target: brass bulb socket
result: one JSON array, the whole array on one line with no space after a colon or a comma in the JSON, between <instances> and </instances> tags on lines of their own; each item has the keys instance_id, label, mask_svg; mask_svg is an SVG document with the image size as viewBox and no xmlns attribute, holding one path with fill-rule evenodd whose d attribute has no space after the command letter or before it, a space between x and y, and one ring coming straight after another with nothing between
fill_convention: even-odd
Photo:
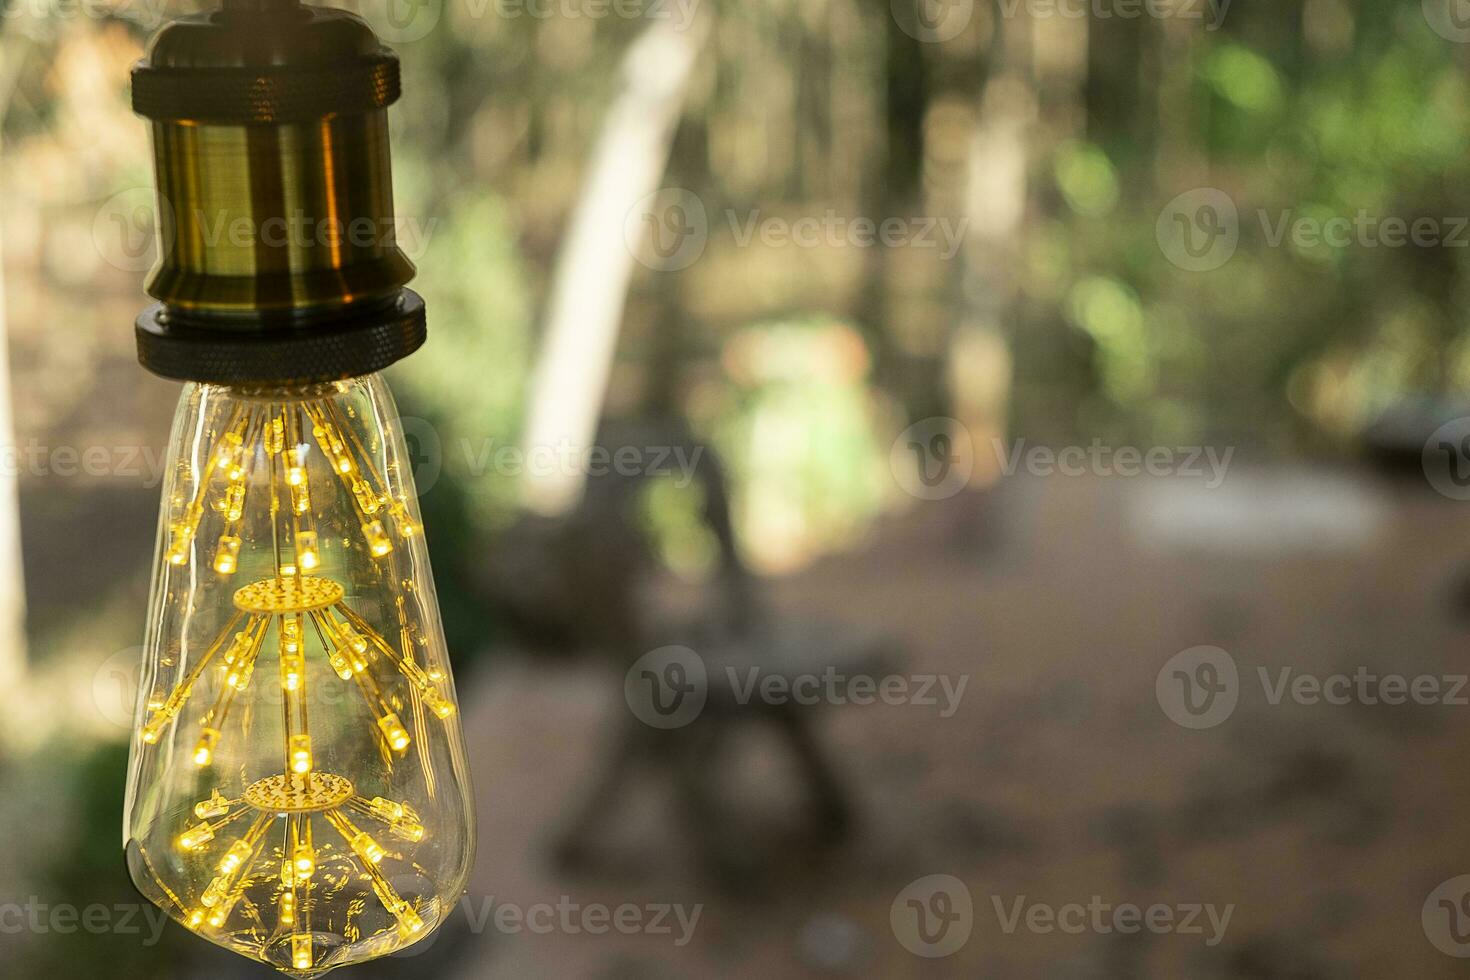
<instances>
[{"instance_id":1,"label":"brass bulb socket","mask_svg":"<svg viewBox=\"0 0 1470 980\"><path fill-rule=\"evenodd\" d=\"M227 0L224 9L176 21L160 32L133 73L134 110L151 120L158 199L160 259L145 288L160 303L139 321L140 361L158 373L200 381L261 381L327 380L371 362L375 371L422 344L422 304L405 297L415 269L397 245L386 107L400 96L398 60L360 19L343 11L303 6L295 0ZM372 356L342 356L355 331L372 331ZM268 356L278 340L281 350L309 360L271 368ZM418 320L407 328L383 329L383 317L402 319L405 310ZM303 342L308 331L332 336L330 344ZM246 347L255 354L237 365L229 363ZM333 356L315 360L311 351L329 349Z\"/></svg>"},{"instance_id":2,"label":"brass bulb socket","mask_svg":"<svg viewBox=\"0 0 1470 980\"><path fill-rule=\"evenodd\" d=\"M172 308L197 313L281 312L337 306L389 296L412 280L415 270L396 243L386 111L275 125L225 125L162 121L153 123L156 175L162 224L161 260L148 280L147 293Z\"/></svg>"}]
</instances>

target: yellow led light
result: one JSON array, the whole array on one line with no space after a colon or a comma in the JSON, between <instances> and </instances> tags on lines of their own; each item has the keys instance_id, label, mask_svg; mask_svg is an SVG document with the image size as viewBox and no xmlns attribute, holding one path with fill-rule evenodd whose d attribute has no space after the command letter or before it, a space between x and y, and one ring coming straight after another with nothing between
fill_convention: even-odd
<instances>
[{"instance_id":1,"label":"yellow led light","mask_svg":"<svg viewBox=\"0 0 1470 980\"><path fill-rule=\"evenodd\" d=\"M214 829L205 823L186 832L179 837L179 847L183 850L190 851L200 849L215 838Z\"/></svg>"},{"instance_id":2,"label":"yellow led light","mask_svg":"<svg viewBox=\"0 0 1470 980\"><path fill-rule=\"evenodd\" d=\"M171 692L160 707L153 709L147 721L139 731L143 742L150 745L158 743L164 730L180 712L191 696L195 685L213 659L225 645L230 633L243 616L243 612L237 612L226 627L225 631L205 652L201 654L188 674Z\"/></svg>"},{"instance_id":3,"label":"yellow led light","mask_svg":"<svg viewBox=\"0 0 1470 980\"><path fill-rule=\"evenodd\" d=\"M298 970L309 970L313 964L313 956L312 939L310 935L299 934L292 937L292 957L293 967Z\"/></svg>"},{"instance_id":4,"label":"yellow led light","mask_svg":"<svg viewBox=\"0 0 1470 980\"><path fill-rule=\"evenodd\" d=\"M293 617L284 617L280 623L279 651L282 688L290 693L300 689L304 681L305 666L299 620Z\"/></svg>"},{"instance_id":5,"label":"yellow led light","mask_svg":"<svg viewBox=\"0 0 1470 980\"><path fill-rule=\"evenodd\" d=\"M307 481L307 472L304 462L305 450L300 448L285 451L284 457L286 463L285 476L285 483L293 489L305 485Z\"/></svg>"},{"instance_id":6,"label":"yellow led light","mask_svg":"<svg viewBox=\"0 0 1470 980\"><path fill-rule=\"evenodd\" d=\"M425 833L425 828L419 823L405 820L396 822L390 825L390 833L402 840L412 843L417 843L423 840Z\"/></svg>"},{"instance_id":7,"label":"yellow led light","mask_svg":"<svg viewBox=\"0 0 1470 980\"><path fill-rule=\"evenodd\" d=\"M343 652L338 647L328 647L328 654L329 662L340 679L345 680L351 680L353 673L353 667Z\"/></svg>"},{"instance_id":8,"label":"yellow led light","mask_svg":"<svg viewBox=\"0 0 1470 980\"><path fill-rule=\"evenodd\" d=\"M189 551L198 522L182 521L177 521L170 526L170 543L167 556L167 560L174 565L182 565L187 563L189 556Z\"/></svg>"},{"instance_id":9,"label":"yellow led light","mask_svg":"<svg viewBox=\"0 0 1470 980\"><path fill-rule=\"evenodd\" d=\"M393 911L398 920L401 931L407 936L412 936L423 929L424 924L421 917L404 901Z\"/></svg>"},{"instance_id":10,"label":"yellow led light","mask_svg":"<svg viewBox=\"0 0 1470 980\"><path fill-rule=\"evenodd\" d=\"M376 872L376 866L386 857L386 852L369 834L358 827L339 810L333 810L326 813L328 820L356 854L365 862L364 867Z\"/></svg>"},{"instance_id":11,"label":"yellow led light","mask_svg":"<svg viewBox=\"0 0 1470 980\"><path fill-rule=\"evenodd\" d=\"M284 450L285 438L285 417L280 414L272 414L268 422L263 438L263 444L266 452L271 455L278 455Z\"/></svg>"},{"instance_id":12,"label":"yellow led light","mask_svg":"<svg viewBox=\"0 0 1470 980\"><path fill-rule=\"evenodd\" d=\"M371 483L364 479L358 479L352 482L351 490L354 495L363 514L371 516L377 513L381 502Z\"/></svg>"},{"instance_id":13,"label":"yellow led light","mask_svg":"<svg viewBox=\"0 0 1470 980\"><path fill-rule=\"evenodd\" d=\"M231 804L220 792L218 788L212 790L210 798L197 804L194 808L195 816L202 820L207 820L222 816L227 813L230 808Z\"/></svg>"},{"instance_id":14,"label":"yellow led light","mask_svg":"<svg viewBox=\"0 0 1470 980\"><path fill-rule=\"evenodd\" d=\"M282 893L280 897L279 919L282 926L290 927L295 925L295 895L288 884L287 890Z\"/></svg>"},{"instance_id":15,"label":"yellow led light","mask_svg":"<svg viewBox=\"0 0 1470 980\"><path fill-rule=\"evenodd\" d=\"M406 503L399 499L391 505L390 511L397 529L401 536L407 538L412 537L422 532L422 525L413 518Z\"/></svg>"},{"instance_id":16,"label":"yellow led light","mask_svg":"<svg viewBox=\"0 0 1470 980\"><path fill-rule=\"evenodd\" d=\"M302 570L309 572L318 568L320 564L320 558L317 543L317 534L313 531L298 531L295 536L295 541L298 564Z\"/></svg>"},{"instance_id":17,"label":"yellow led light","mask_svg":"<svg viewBox=\"0 0 1470 980\"><path fill-rule=\"evenodd\" d=\"M406 813L404 806L397 802L380 797L375 797L368 804L371 811L382 818L391 821L404 819Z\"/></svg>"},{"instance_id":18,"label":"yellow led light","mask_svg":"<svg viewBox=\"0 0 1470 980\"><path fill-rule=\"evenodd\" d=\"M378 520L362 523L362 529L370 554L374 557L383 557L392 551L392 544L385 532L382 522Z\"/></svg>"},{"instance_id":19,"label":"yellow led light","mask_svg":"<svg viewBox=\"0 0 1470 980\"><path fill-rule=\"evenodd\" d=\"M455 713L455 706L436 692L432 691L422 692L423 701L438 718L447 719Z\"/></svg>"},{"instance_id":20,"label":"yellow led light","mask_svg":"<svg viewBox=\"0 0 1470 980\"><path fill-rule=\"evenodd\" d=\"M220 536L218 543L214 564L215 571L226 576L232 574L238 569L238 559L242 543L238 535L227 535Z\"/></svg>"},{"instance_id":21,"label":"yellow led light","mask_svg":"<svg viewBox=\"0 0 1470 980\"><path fill-rule=\"evenodd\" d=\"M243 469L243 438L237 431L227 431L216 445L214 453L215 464L225 472L226 478L232 481L239 479Z\"/></svg>"},{"instance_id":22,"label":"yellow led light","mask_svg":"<svg viewBox=\"0 0 1470 980\"><path fill-rule=\"evenodd\" d=\"M408 806L380 797L376 797L370 801L356 798L351 801L351 805L354 809L380 820L387 824L390 834L396 838L411 843L418 843L425 838L425 830L416 813Z\"/></svg>"},{"instance_id":23,"label":"yellow led light","mask_svg":"<svg viewBox=\"0 0 1470 980\"><path fill-rule=\"evenodd\" d=\"M317 855L313 841L310 820L297 815L288 816L291 844L290 859L282 865L282 883L291 887L307 885L315 875L317 864Z\"/></svg>"},{"instance_id":24,"label":"yellow led light","mask_svg":"<svg viewBox=\"0 0 1470 980\"><path fill-rule=\"evenodd\" d=\"M225 876L218 876L212 880L201 896L201 903L207 908L211 908L218 904L224 897L228 884Z\"/></svg>"},{"instance_id":25,"label":"yellow led light","mask_svg":"<svg viewBox=\"0 0 1470 980\"><path fill-rule=\"evenodd\" d=\"M391 747L398 752L406 749L410 743L409 735L396 714L389 713L378 720L378 726Z\"/></svg>"},{"instance_id":26,"label":"yellow led light","mask_svg":"<svg viewBox=\"0 0 1470 980\"><path fill-rule=\"evenodd\" d=\"M366 870L372 882L373 889L384 906L397 920L399 931L404 938L410 938L422 930L424 924L421 918L409 903L401 898L376 867L369 866Z\"/></svg>"},{"instance_id":27,"label":"yellow led light","mask_svg":"<svg viewBox=\"0 0 1470 980\"><path fill-rule=\"evenodd\" d=\"M312 759L311 740L309 735L292 735L289 740L289 754L292 773L303 774L310 772L312 768Z\"/></svg>"},{"instance_id":28,"label":"yellow led light","mask_svg":"<svg viewBox=\"0 0 1470 980\"><path fill-rule=\"evenodd\" d=\"M220 731L216 729L206 728L202 730L194 755L194 762L196 766L205 767L210 765L221 735Z\"/></svg>"},{"instance_id":29,"label":"yellow led light","mask_svg":"<svg viewBox=\"0 0 1470 980\"><path fill-rule=\"evenodd\" d=\"M238 691L247 688L253 669L253 660L244 662L228 671L226 675L226 683L232 688Z\"/></svg>"},{"instance_id":30,"label":"yellow led light","mask_svg":"<svg viewBox=\"0 0 1470 980\"><path fill-rule=\"evenodd\" d=\"M227 488L218 508L228 523L235 523L240 521L243 515L244 504L246 492L246 485L242 482L232 484Z\"/></svg>"},{"instance_id":31,"label":"yellow led light","mask_svg":"<svg viewBox=\"0 0 1470 980\"><path fill-rule=\"evenodd\" d=\"M224 654L224 662L228 665L232 665L240 661L252 646L252 637L249 629L235 632L232 642Z\"/></svg>"},{"instance_id":32,"label":"yellow led light","mask_svg":"<svg viewBox=\"0 0 1470 980\"><path fill-rule=\"evenodd\" d=\"M350 842L353 850L366 860L374 864L381 863L385 855L384 849L369 835L365 832L361 832Z\"/></svg>"},{"instance_id":33,"label":"yellow led light","mask_svg":"<svg viewBox=\"0 0 1470 980\"><path fill-rule=\"evenodd\" d=\"M251 853L253 849L252 845L246 840L242 839L233 844L219 863L218 869L221 875L230 875L240 868Z\"/></svg>"}]
</instances>

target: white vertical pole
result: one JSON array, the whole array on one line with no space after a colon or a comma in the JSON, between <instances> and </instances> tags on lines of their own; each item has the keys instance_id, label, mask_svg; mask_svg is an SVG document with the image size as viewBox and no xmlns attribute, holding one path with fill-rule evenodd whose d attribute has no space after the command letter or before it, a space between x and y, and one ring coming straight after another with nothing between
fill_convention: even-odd
<instances>
[{"instance_id":1,"label":"white vertical pole","mask_svg":"<svg viewBox=\"0 0 1470 980\"><path fill-rule=\"evenodd\" d=\"M580 458L593 441L604 400L635 257L624 235L628 215L640 200L659 189L692 70L707 31L704 19L682 27L658 20L633 43L621 65L622 86L598 137L589 172L554 272L544 343L531 383L531 402L523 446L529 459L533 453L553 452L557 459ZM573 509L581 499L586 475L576 466L528 467L522 481L522 503L531 510L553 516Z\"/></svg>"},{"instance_id":2,"label":"white vertical pole","mask_svg":"<svg viewBox=\"0 0 1470 980\"><path fill-rule=\"evenodd\" d=\"M23 568L21 554L18 466L8 472L0 472L0 691L17 692L25 681L27 669L26 615ZM3 251L0 251L0 446L14 447L16 440L12 415ZM7 44L0 62L0 154L3 154L3 125L19 76L21 57L16 44Z\"/></svg>"}]
</instances>

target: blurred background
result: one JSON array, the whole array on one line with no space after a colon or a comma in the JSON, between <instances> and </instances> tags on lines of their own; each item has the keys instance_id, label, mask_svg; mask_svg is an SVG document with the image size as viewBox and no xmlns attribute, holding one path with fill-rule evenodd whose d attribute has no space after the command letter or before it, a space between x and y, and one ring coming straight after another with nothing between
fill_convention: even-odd
<instances>
[{"instance_id":1,"label":"blurred background","mask_svg":"<svg viewBox=\"0 0 1470 980\"><path fill-rule=\"evenodd\" d=\"M410 437L470 747L481 843L469 894L433 939L355 973L367 977L675 977L1320 978L1460 975L1470 938L1470 845L1459 815L1469 799L1470 493L1470 9L1460 0L1319 0L1265 4L1176 0L366 0L355 8L403 58L406 97L392 112L399 235L430 307L430 344L388 372ZM149 131L129 110L128 71L159 24L199 8L172 0L0 0L0 381L0 875L0 976L265 979L269 972L160 922L127 882L120 841L122 798L165 445L179 389L136 366L131 327L155 253ZM699 706L671 721L638 680L694 675Z\"/></svg>"}]
</instances>

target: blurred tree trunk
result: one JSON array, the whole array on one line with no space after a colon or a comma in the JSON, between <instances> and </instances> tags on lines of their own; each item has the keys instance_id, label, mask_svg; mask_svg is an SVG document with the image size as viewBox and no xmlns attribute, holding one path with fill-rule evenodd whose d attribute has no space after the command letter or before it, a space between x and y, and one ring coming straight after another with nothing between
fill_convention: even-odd
<instances>
[{"instance_id":1,"label":"blurred tree trunk","mask_svg":"<svg viewBox=\"0 0 1470 980\"><path fill-rule=\"evenodd\" d=\"M926 45L903 29L888 0L879 0L884 31L882 123L880 150L868 172L869 177L864 214L876 222L911 213L921 201L924 155L924 123L931 97ZM942 378L937 365L918 363L896 342L893 327L896 302L889 284L893 273L887 248L874 247L867 249L864 287L859 298L858 320L866 329L866 338L875 361L877 383L901 402L910 420L945 413Z\"/></svg>"},{"instance_id":2,"label":"blurred tree trunk","mask_svg":"<svg viewBox=\"0 0 1470 980\"><path fill-rule=\"evenodd\" d=\"M998 480L1000 455L993 448L1008 434L1013 361L1010 339L1016 330L1021 295L1017 285L1021 275L1024 223L1027 211L1030 144L1037 112L1033 63L1033 25L1028 18L997 19L988 77L981 88L966 161L965 214L968 230L959 268L960 322L951 339L947 369L954 416L968 432L975 448L974 484L983 486Z\"/></svg>"},{"instance_id":3,"label":"blurred tree trunk","mask_svg":"<svg viewBox=\"0 0 1470 980\"><path fill-rule=\"evenodd\" d=\"M26 609L22 558L18 484L19 467L12 467L7 471L0 471L0 691L11 692L19 690L25 680L27 669ZM11 406L9 354L3 250L0 253L0 447L15 447L16 441ZM18 37L0 37L0 160L4 151L4 125L19 78L25 41Z\"/></svg>"},{"instance_id":4,"label":"blurred tree trunk","mask_svg":"<svg viewBox=\"0 0 1470 980\"><path fill-rule=\"evenodd\" d=\"M706 33L705 20L683 31L657 20L631 46L621 65L622 89L613 102L593 154L591 165L554 273L542 351L533 376L524 447L528 453L550 449L561 459L563 446L582 452L592 445L604 401L635 259L626 229L630 213L661 184L691 74ZM580 466L543 472L528 466L522 482L522 501L529 509L549 516L564 515L579 503L586 478Z\"/></svg>"},{"instance_id":5,"label":"blurred tree trunk","mask_svg":"<svg viewBox=\"0 0 1470 980\"><path fill-rule=\"evenodd\" d=\"M1199 45L1199 31L1175 18L1154 26L1147 36L1152 43L1147 53L1155 82L1154 138L1152 144L1155 160L1155 178L1160 187L1160 202L1169 200L1176 194L1195 187L1210 185L1210 161L1194 134L1206 130L1210 103L1194 98L1193 89Z\"/></svg>"},{"instance_id":6,"label":"blurred tree trunk","mask_svg":"<svg viewBox=\"0 0 1470 980\"><path fill-rule=\"evenodd\" d=\"M1094 18L1087 21L1088 33L1086 75L1083 91L1086 137L1104 150L1123 179L1133 182L1128 190L1143 192L1149 191L1151 162L1147 156L1156 121L1157 104L1147 97L1146 76L1155 84L1166 79L1152 74L1154 55L1147 43L1147 37L1154 29L1155 19L1127 20L1119 18Z\"/></svg>"}]
</instances>

